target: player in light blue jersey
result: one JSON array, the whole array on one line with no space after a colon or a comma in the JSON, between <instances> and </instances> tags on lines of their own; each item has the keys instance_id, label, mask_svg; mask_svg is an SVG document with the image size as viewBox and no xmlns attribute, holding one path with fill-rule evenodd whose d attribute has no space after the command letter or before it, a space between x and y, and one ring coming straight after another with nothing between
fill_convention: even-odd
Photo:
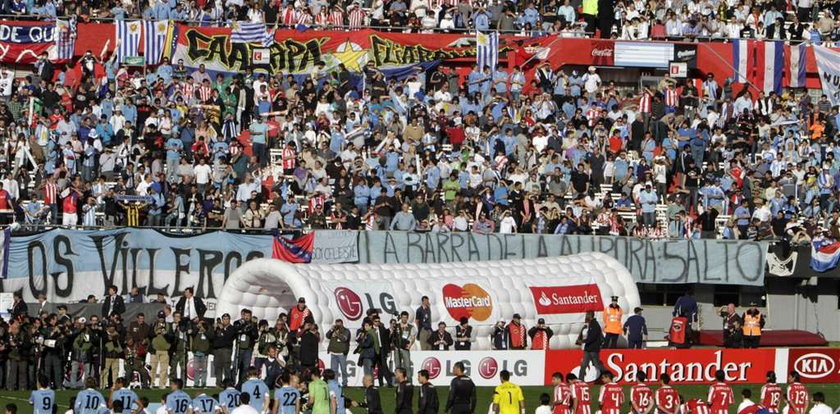
<instances>
[{"instance_id":1,"label":"player in light blue jersey","mask_svg":"<svg viewBox=\"0 0 840 414\"><path fill-rule=\"evenodd\" d=\"M113 408L113 403L116 401L121 401L123 409L122 414L129 414L135 411L137 407L138 397L134 391L125 387L125 379L121 377L115 380L113 389L110 397L109 404Z\"/></svg>"},{"instance_id":2,"label":"player in light blue jersey","mask_svg":"<svg viewBox=\"0 0 840 414\"><path fill-rule=\"evenodd\" d=\"M240 391L233 387L233 383L231 379L226 379L222 382L222 386L226 389L219 393L219 401L220 405L224 407L229 414L231 412L240 405Z\"/></svg>"},{"instance_id":3,"label":"player in light blue jersey","mask_svg":"<svg viewBox=\"0 0 840 414\"><path fill-rule=\"evenodd\" d=\"M45 375L40 375L38 381L38 389L31 392L29 400L29 404L33 406L33 414L53 414L56 404L55 391L49 388L49 380Z\"/></svg>"},{"instance_id":4,"label":"player in light blue jersey","mask_svg":"<svg viewBox=\"0 0 840 414\"><path fill-rule=\"evenodd\" d=\"M192 401L190 405L190 414L213 414L217 411L221 410L219 403L212 397L204 393L199 393Z\"/></svg>"},{"instance_id":5,"label":"player in light blue jersey","mask_svg":"<svg viewBox=\"0 0 840 414\"><path fill-rule=\"evenodd\" d=\"M170 382L171 391L167 396L165 404L166 409L169 414L187 414L192 400L188 394L182 390L183 384L183 379L172 379Z\"/></svg>"},{"instance_id":6,"label":"player in light blue jersey","mask_svg":"<svg viewBox=\"0 0 840 414\"><path fill-rule=\"evenodd\" d=\"M250 395L249 405L256 410L261 413L267 412L269 408L269 388L259 377L259 373L255 367L251 366L248 370L248 378L241 386L241 391Z\"/></svg>"},{"instance_id":7,"label":"player in light blue jersey","mask_svg":"<svg viewBox=\"0 0 840 414\"><path fill-rule=\"evenodd\" d=\"M282 387L276 390L274 396L275 403L273 406L271 414L300 414L301 403L300 402L300 393L298 389L298 377L285 371L281 376Z\"/></svg>"},{"instance_id":8,"label":"player in light blue jersey","mask_svg":"<svg viewBox=\"0 0 840 414\"><path fill-rule=\"evenodd\" d=\"M77 395L74 407L74 414L99 414L103 408L107 409L106 400L101 393L96 390L96 380L92 377L88 377L85 381L85 389L79 392Z\"/></svg>"},{"instance_id":9,"label":"player in light blue jersey","mask_svg":"<svg viewBox=\"0 0 840 414\"><path fill-rule=\"evenodd\" d=\"M328 388L336 401L336 413L341 414L345 414L345 406L342 387L336 379L336 373L331 369L326 369L323 374L323 378L327 383Z\"/></svg>"}]
</instances>

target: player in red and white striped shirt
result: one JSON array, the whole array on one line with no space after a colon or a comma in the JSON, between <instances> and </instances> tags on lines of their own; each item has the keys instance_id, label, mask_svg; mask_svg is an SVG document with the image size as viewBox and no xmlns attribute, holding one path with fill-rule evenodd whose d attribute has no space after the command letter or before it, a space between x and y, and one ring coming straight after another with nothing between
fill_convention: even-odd
<instances>
[{"instance_id":1,"label":"player in red and white striped shirt","mask_svg":"<svg viewBox=\"0 0 840 414\"><path fill-rule=\"evenodd\" d=\"M577 379L576 375L570 372L567 376L567 382L570 388L572 398L571 409L571 414L591 414L591 397L589 384L581 380Z\"/></svg>"},{"instance_id":2,"label":"player in red and white striped shirt","mask_svg":"<svg viewBox=\"0 0 840 414\"><path fill-rule=\"evenodd\" d=\"M562 373L557 372L552 375L552 384L554 387L554 391L552 403L553 409L553 414L570 414L570 409L572 396L570 387L564 381Z\"/></svg>"},{"instance_id":3,"label":"player in red and white striped shirt","mask_svg":"<svg viewBox=\"0 0 840 414\"><path fill-rule=\"evenodd\" d=\"M601 374L601 380L603 384L600 390L599 401L601 414L620 414L624 401L624 393L622 387L614 382L614 373L606 371Z\"/></svg>"},{"instance_id":4,"label":"player in red and white striped shirt","mask_svg":"<svg viewBox=\"0 0 840 414\"><path fill-rule=\"evenodd\" d=\"M767 382L762 386L760 402L763 407L772 412L778 413L782 398L782 391L780 386L776 382L776 377L775 372L769 371L767 374Z\"/></svg>"},{"instance_id":5,"label":"player in red and white striped shirt","mask_svg":"<svg viewBox=\"0 0 840 414\"><path fill-rule=\"evenodd\" d=\"M786 408L786 414L806 414L810 400L808 390L804 385L800 383L800 374L796 371L791 371L788 378L788 386L785 398L787 403Z\"/></svg>"},{"instance_id":6,"label":"player in red and white striped shirt","mask_svg":"<svg viewBox=\"0 0 840 414\"><path fill-rule=\"evenodd\" d=\"M725 373L721 370L717 370L715 374L716 383L710 386L708 397L707 399L710 405L712 414L728 414L730 405L734 404L734 394L730 386L725 383Z\"/></svg>"},{"instance_id":7,"label":"player in red and white striped shirt","mask_svg":"<svg viewBox=\"0 0 840 414\"><path fill-rule=\"evenodd\" d=\"M663 384L655 393L655 400L658 411L659 414L676 414L679 408L680 402L678 391L669 385L670 381L670 376L664 373L660 375L660 380Z\"/></svg>"},{"instance_id":8,"label":"player in red and white striped shirt","mask_svg":"<svg viewBox=\"0 0 840 414\"><path fill-rule=\"evenodd\" d=\"M213 89L208 80L204 80L203 84L199 87L197 92L200 102L205 103L211 99L212 95Z\"/></svg>"},{"instance_id":9,"label":"player in red and white striped shirt","mask_svg":"<svg viewBox=\"0 0 840 414\"><path fill-rule=\"evenodd\" d=\"M637 384L632 386L630 396L631 405L635 414L646 414L652 411L654 405L653 402L653 391L644 383L647 379L647 374L641 371L636 374Z\"/></svg>"},{"instance_id":10,"label":"player in red and white striped shirt","mask_svg":"<svg viewBox=\"0 0 840 414\"><path fill-rule=\"evenodd\" d=\"M640 98L639 105L639 112L649 114L651 113L653 95L648 88L645 88Z\"/></svg>"},{"instance_id":11,"label":"player in red and white striped shirt","mask_svg":"<svg viewBox=\"0 0 840 414\"><path fill-rule=\"evenodd\" d=\"M681 407L682 414L709 414L710 410L709 406L706 402L698 398L688 400L685 404L684 403Z\"/></svg>"},{"instance_id":12,"label":"player in red and white striped shirt","mask_svg":"<svg viewBox=\"0 0 840 414\"><path fill-rule=\"evenodd\" d=\"M288 142L282 152L282 163L284 174L289 175L293 173L296 166L296 155L294 145L292 142Z\"/></svg>"}]
</instances>

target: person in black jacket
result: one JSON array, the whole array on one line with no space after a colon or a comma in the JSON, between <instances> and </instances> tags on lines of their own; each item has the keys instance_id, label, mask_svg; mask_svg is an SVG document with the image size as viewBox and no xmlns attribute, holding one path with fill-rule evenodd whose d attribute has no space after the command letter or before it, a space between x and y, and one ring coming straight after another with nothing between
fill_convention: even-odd
<instances>
[{"instance_id":1,"label":"person in black jacket","mask_svg":"<svg viewBox=\"0 0 840 414\"><path fill-rule=\"evenodd\" d=\"M21 319L28 315L28 309L27 305L23 299L21 293L15 292L13 295L13 302L12 307L8 311L13 319Z\"/></svg>"},{"instance_id":2,"label":"person in black jacket","mask_svg":"<svg viewBox=\"0 0 840 414\"><path fill-rule=\"evenodd\" d=\"M605 370L600 360L600 352L603 340L602 330L592 311L586 312L584 328L577 342L579 345L583 344L584 355L581 363L579 376L583 381L586 377L586 372L590 363L593 363L599 375Z\"/></svg>"},{"instance_id":3,"label":"person in black jacket","mask_svg":"<svg viewBox=\"0 0 840 414\"><path fill-rule=\"evenodd\" d=\"M443 322L439 322L438 326L438 330L430 334L426 342L431 346L431 349L438 350L448 350L453 344L453 339L450 333L446 331L446 324Z\"/></svg>"},{"instance_id":4,"label":"person in black jacket","mask_svg":"<svg viewBox=\"0 0 840 414\"><path fill-rule=\"evenodd\" d=\"M418 409L417 414L438 414L439 406L439 401L437 391L433 385L429 380L429 373L426 369L418 371L418 382L421 386L419 392Z\"/></svg>"},{"instance_id":5,"label":"person in black jacket","mask_svg":"<svg viewBox=\"0 0 840 414\"><path fill-rule=\"evenodd\" d=\"M407 373L406 369L400 367L394 370L395 380L397 383L396 391L395 410L395 414L413 414L412 404L413 406L413 387L409 382L406 373Z\"/></svg>"},{"instance_id":6,"label":"person in black jacket","mask_svg":"<svg viewBox=\"0 0 840 414\"><path fill-rule=\"evenodd\" d=\"M450 414L474 414L477 403L476 394L476 387L473 381L465 373L465 368L463 362L456 362L453 366L453 372L456 377L451 380L449 394L445 409L444 411Z\"/></svg>"},{"instance_id":7,"label":"person in black jacket","mask_svg":"<svg viewBox=\"0 0 840 414\"><path fill-rule=\"evenodd\" d=\"M183 315L186 320L197 322L195 319L203 319L207 308L201 298L194 297L194 291L192 287L189 287L184 290L183 294L177 303L176 302L175 310Z\"/></svg>"},{"instance_id":8,"label":"person in black jacket","mask_svg":"<svg viewBox=\"0 0 840 414\"><path fill-rule=\"evenodd\" d=\"M212 346L214 358L214 375L217 381L224 380L234 380L232 376L231 364L233 343L236 336L236 332L230 322L230 314L224 313L221 319L217 319L212 340Z\"/></svg>"},{"instance_id":9,"label":"person in black jacket","mask_svg":"<svg viewBox=\"0 0 840 414\"><path fill-rule=\"evenodd\" d=\"M374 387L374 381L372 375L365 375L363 378L363 385L365 389L364 394L364 401L355 405L366 408L368 414L383 414L383 410L381 404L381 400L378 388Z\"/></svg>"},{"instance_id":10,"label":"person in black jacket","mask_svg":"<svg viewBox=\"0 0 840 414\"><path fill-rule=\"evenodd\" d=\"M108 318L114 314L121 314L125 313L125 306L123 298L117 294L118 288L112 285L108 289L108 293L102 306L102 314L103 318Z\"/></svg>"},{"instance_id":11,"label":"person in black jacket","mask_svg":"<svg viewBox=\"0 0 840 414\"><path fill-rule=\"evenodd\" d=\"M391 350L391 333L389 329L383 325L378 314L373 317L374 327L374 332L379 334L374 338L374 342L379 341L379 351L376 360L376 364L379 369L379 378L380 386L383 386L383 377L389 386L393 385L393 375L390 371L388 361L388 356Z\"/></svg>"}]
</instances>

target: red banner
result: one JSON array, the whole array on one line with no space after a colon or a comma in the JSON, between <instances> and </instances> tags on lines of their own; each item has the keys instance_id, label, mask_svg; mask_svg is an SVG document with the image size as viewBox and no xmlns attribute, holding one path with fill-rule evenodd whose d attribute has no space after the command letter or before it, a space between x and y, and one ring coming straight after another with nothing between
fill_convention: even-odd
<instances>
[{"instance_id":1,"label":"red banner","mask_svg":"<svg viewBox=\"0 0 840 414\"><path fill-rule=\"evenodd\" d=\"M802 383L840 383L840 349L830 348L793 348L789 350L788 363L789 370L795 370L800 374Z\"/></svg>"},{"instance_id":2,"label":"red banner","mask_svg":"<svg viewBox=\"0 0 840 414\"><path fill-rule=\"evenodd\" d=\"M533 296L534 301L537 314L542 315L576 313L583 313L589 311L599 311L603 310L603 304L599 288L596 284L542 287L529 287Z\"/></svg>"},{"instance_id":3,"label":"red banner","mask_svg":"<svg viewBox=\"0 0 840 414\"><path fill-rule=\"evenodd\" d=\"M636 374L641 371L645 372L650 379L657 378L663 373L670 374L672 384L713 384L716 370L724 370L727 383L763 383L767 372L775 370L776 349L692 349L671 351L658 349L650 350L603 350L600 355L604 367L614 373L622 384L629 384L635 382ZM574 371L577 375L582 358L583 352L578 350L548 350L546 357L545 384L550 384L553 372L569 373ZM588 381L594 381L597 376L596 369L590 365L584 378Z\"/></svg>"}]
</instances>

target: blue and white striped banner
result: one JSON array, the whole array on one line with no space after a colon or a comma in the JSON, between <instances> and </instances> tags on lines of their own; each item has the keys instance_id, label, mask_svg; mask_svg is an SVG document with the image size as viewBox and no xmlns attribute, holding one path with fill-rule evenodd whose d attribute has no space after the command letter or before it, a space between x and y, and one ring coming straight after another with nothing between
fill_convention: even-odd
<instances>
[{"instance_id":1,"label":"blue and white striped banner","mask_svg":"<svg viewBox=\"0 0 840 414\"><path fill-rule=\"evenodd\" d=\"M144 56L146 65L156 65L160 63L166 43L167 37L169 33L170 21L143 21L144 31Z\"/></svg>"},{"instance_id":2,"label":"blue and white striped banner","mask_svg":"<svg viewBox=\"0 0 840 414\"><path fill-rule=\"evenodd\" d=\"M476 38L476 55L478 70L483 71L484 67L489 67L492 73L494 72L499 60L499 37L498 32L482 33L477 31Z\"/></svg>"},{"instance_id":3,"label":"blue and white striped banner","mask_svg":"<svg viewBox=\"0 0 840 414\"><path fill-rule=\"evenodd\" d=\"M806 64L807 44L803 42L798 45L790 45L789 70L789 88L804 88L806 81Z\"/></svg>"},{"instance_id":4,"label":"blue and white striped banner","mask_svg":"<svg viewBox=\"0 0 840 414\"><path fill-rule=\"evenodd\" d=\"M734 82L743 83L747 82L748 76L748 69L751 64L751 58L748 40L738 40L732 42L733 54L733 58L732 65L734 69L733 78Z\"/></svg>"},{"instance_id":5,"label":"blue and white striped banner","mask_svg":"<svg viewBox=\"0 0 840 414\"><path fill-rule=\"evenodd\" d=\"M264 23L258 23L243 21L236 21L233 25L230 38L230 43L258 43L263 44L267 41L266 31L266 27Z\"/></svg>"},{"instance_id":6,"label":"blue and white striped banner","mask_svg":"<svg viewBox=\"0 0 840 414\"><path fill-rule=\"evenodd\" d=\"M72 59L74 55L75 45L77 34L76 20L73 16L71 19L67 20L56 19L56 27L57 35L55 36L56 50L56 59Z\"/></svg>"},{"instance_id":7,"label":"blue and white striped banner","mask_svg":"<svg viewBox=\"0 0 840 414\"><path fill-rule=\"evenodd\" d=\"M140 21L115 21L117 48L117 62L124 63L126 58L139 56L139 46L141 37L142 25Z\"/></svg>"}]
</instances>

